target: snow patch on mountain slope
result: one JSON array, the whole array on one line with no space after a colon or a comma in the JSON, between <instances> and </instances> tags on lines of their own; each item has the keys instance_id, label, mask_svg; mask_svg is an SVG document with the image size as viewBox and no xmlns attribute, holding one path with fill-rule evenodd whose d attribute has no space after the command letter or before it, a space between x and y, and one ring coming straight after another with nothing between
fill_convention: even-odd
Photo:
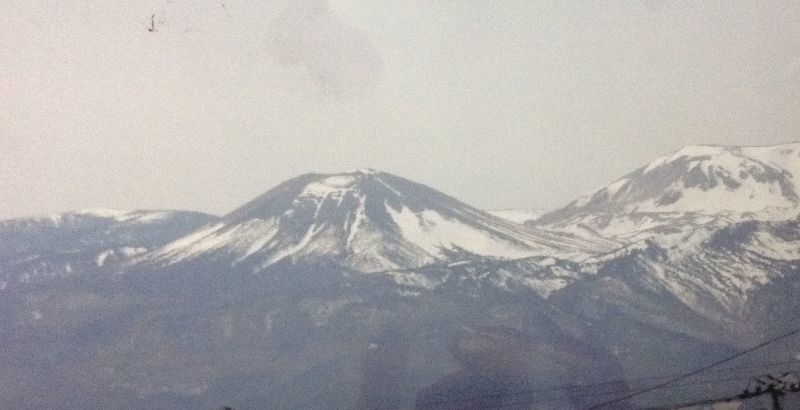
<instances>
[{"instance_id":1,"label":"snow patch on mountain slope","mask_svg":"<svg viewBox=\"0 0 800 410\"><path fill-rule=\"evenodd\" d=\"M446 218L433 210L425 210L421 212L415 212L404 206L397 210L387 205L387 210L398 227L403 238L409 242L421 247L426 253L436 256L442 256L442 250L462 249L474 254L510 258L520 258L531 255L531 250L507 241L503 241L489 234L454 220Z\"/></svg>"},{"instance_id":2,"label":"snow patch on mountain slope","mask_svg":"<svg viewBox=\"0 0 800 410\"><path fill-rule=\"evenodd\" d=\"M724 148L720 146L697 145L695 146L687 146L669 155L661 157L653 161L645 167L643 173L647 173L659 167L677 160L684 157L716 156L724 153Z\"/></svg>"},{"instance_id":3,"label":"snow patch on mountain slope","mask_svg":"<svg viewBox=\"0 0 800 410\"><path fill-rule=\"evenodd\" d=\"M352 223L348 220L345 227L348 232L347 238L345 244L346 248L356 253L360 252L363 249L354 248L353 245L356 234L361 227L365 220L365 198L362 196L358 198L359 203L354 216L352 218Z\"/></svg>"},{"instance_id":4,"label":"snow patch on mountain slope","mask_svg":"<svg viewBox=\"0 0 800 410\"><path fill-rule=\"evenodd\" d=\"M754 234L752 240L746 244L746 250L753 252L757 252L767 258L777 260L800 260L800 241L789 241L776 237L776 235L759 231Z\"/></svg>"},{"instance_id":5,"label":"snow patch on mountain slope","mask_svg":"<svg viewBox=\"0 0 800 410\"><path fill-rule=\"evenodd\" d=\"M143 247L120 247L122 248L110 249L102 252L98 254L95 258L95 264L99 267L105 266L107 261L111 258L120 259L125 259L130 258L137 255L140 255L148 251L148 249Z\"/></svg>"},{"instance_id":6,"label":"snow patch on mountain slope","mask_svg":"<svg viewBox=\"0 0 800 410\"><path fill-rule=\"evenodd\" d=\"M129 210L125 210L102 208L94 208L72 212L76 215L113 219L117 222L130 222L147 223L167 219L175 214L175 212L167 211L151 211Z\"/></svg>"},{"instance_id":7,"label":"snow patch on mountain slope","mask_svg":"<svg viewBox=\"0 0 800 410\"><path fill-rule=\"evenodd\" d=\"M253 220L241 225L230 227L223 223L215 223L168 244L154 253L145 255L144 258L150 260L157 260L167 263L175 263L205 254L223 250L234 255L236 261L240 261L258 252L270 241L277 232L277 228L274 220Z\"/></svg>"},{"instance_id":8,"label":"snow patch on mountain slope","mask_svg":"<svg viewBox=\"0 0 800 410\"><path fill-rule=\"evenodd\" d=\"M357 181L357 177L353 175L335 175L322 179L321 181L308 184L302 192L301 196L311 196L323 198L332 195L341 196L348 191L348 188Z\"/></svg>"},{"instance_id":9,"label":"snow patch on mountain slope","mask_svg":"<svg viewBox=\"0 0 800 410\"><path fill-rule=\"evenodd\" d=\"M553 269L549 269L547 275L536 275L524 270L519 271L504 269L499 269L491 275L491 282L501 289L510 290L514 290L521 286L531 289L543 298L547 299L555 292L564 288L584 276L581 272L568 270L554 265Z\"/></svg>"},{"instance_id":10,"label":"snow patch on mountain slope","mask_svg":"<svg viewBox=\"0 0 800 410\"><path fill-rule=\"evenodd\" d=\"M753 184L736 191L721 189L706 190L694 189L683 189L680 183L674 183L667 188L667 192L680 192L682 198L679 202L663 205L660 198L650 199L631 208L631 212L684 212L687 208L692 212L710 215L733 213L738 214L749 212L770 212L777 204L775 200L779 187L763 184Z\"/></svg>"},{"instance_id":11,"label":"snow patch on mountain slope","mask_svg":"<svg viewBox=\"0 0 800 410\"><path fill-rule=\"evenodd\" d=\"M110 256L113 255L114 251L112 250L107 250L97 255L95 259L95 264L99 267L103 267L105 264L106 259Z\"/></svg>"},{"instance_id":12,"label":"snow patch on mountain slope","mask_svg":"<svg viewBox=\"0 0 800 410\"><path fill-rule=\"evenodd\" d=\"M398 285L428 290L434 290L437 284L422 274L411 272L387 272Z\"/></svg>"},{"instance_id":13,"label":"snow patch on mountain slope","mask_svg":"<svg viewBox=\"0 0 800 410\"><path fill-rule=\"evenodd\" d=\"M387 271L381 273L389 276L398 284L425 290L452 289L457 288L470 293L479 292L490 288L494 288L513 293L533 293L544 299L548 299L556 292L592 274L581 269L580 264L557 258L536 256L527 258L511 260L496 258L475 258L444 264L438 263L411 270Z\"/></svg>"},{"instance_id":14,"label":"snow patch on mountain slope","mask_svg":"<svg viewBox=\"0 0 800 410\"><path fill-rule=\"evenodd\" d=\"M239 262L260 251L272 240L274 236L277 232L277 226L274 224L267 223L269 224L265 224L265 228L259 232L260 237L253 241L250 245L244 252L236 261Z\"/></svg>"},{"instance_id":15,"label":"snow patch on mountain slope","mask_svg":"<svg viewBox=\"0 0 800 410\"><path fill-rule=\"evenodd\" d=\"M752 147L746 147L740 148L743 154L756 159L770 166L787 171L794 182L794 186L800 186L800 142L793 144L787 144L774 146Z\"/></svg>"},{"instance_id":16,"label":"snow patch on mountain slope","mask_svg":"<svg viewBox=\"0 0 800 410\"><path fill-rule=\"evenodd\" d=\"M317 256L332 255L337 252L338 239L337 230L333 227L320 224L310 226L300 241L296 243L283 248L277 249L261 264L262 268L289 257L297 257L305 255L313 255Z\"/></svg>"},{"instance_id":17,"label":"snow patch on mountain slope","mask_svg":"<svg viewBox=\"0 0 800 410\"><path fill-rule=\"evenodd\" d=\"M178 256L178 254L189 255L206 251L213 249L213 243L217 243L220 241L213 239L220 237L216 233L225 226L223 223L218 223L205 227L182 238L175 240L164 247L160 252L174 256Z\"/></svg>"},{"instance_id":18,"label":"snow patch on mountain slope","mask_svg":"<svg viewBox=\"0 0 800 410\"><path fill-rule=\"evenodd\" d=\"M517 209L502 209L500 210L488 210L487 212L492 215L515 223L521 224L527 221L531 221L535 220L546 212L545 211L539 210Z\"/></svg>"}]
</instances>

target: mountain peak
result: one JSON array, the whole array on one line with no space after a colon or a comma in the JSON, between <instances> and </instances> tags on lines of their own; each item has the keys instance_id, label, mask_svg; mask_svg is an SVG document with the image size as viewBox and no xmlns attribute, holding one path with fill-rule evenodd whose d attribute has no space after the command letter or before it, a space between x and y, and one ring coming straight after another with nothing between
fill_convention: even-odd
<instances>
[{"instance_id":1,"label":"mountain peak","mask_svg":"<svg viewBox=\"0 0 800 410\"><path fill-rule=\"evenodd\" d=\"M670 154L657 159L644 167L644 173L664 165L680 160L718 161L725 156L742 157L752 159L761 159L770 162L775 160L779 160L783 157L791 157L794 153L794 160L800 163L800 142L763 146L737 146L715 145L694 145L686 146ZM783 162L787 159L792 160L792 158L785 158Z\"/></svg>"},{"instance_id":2,"label":"mountain peak","mask_svg":"<svg viewBox=\"0 0 800 410\"><path fill-rule=\"evenodd\" d=\"M412 268L465 255L476 255L510 259L538 255L569 257L583 257L610 244L585 241L572 236L531 229L506 221L463 203L431 188L388 173L360 170L336 174L305 174L282 183L227 215L219 222L170 244L150 257L167 264L200 257L219 257L258 270L282 260L320 261L337 264L361 271L374 271Z\"/></svg>"},{"instance_id":3,"label":"mountain peak","mask_svg":"<svg viewBox=\"0 0 800 410\"><path fill-rule=\"evenodd\" d=\"M665 220L692 219L757 217L771 219L780 219L797 213L800 205L800 143L769 146L727 146L701 145L685 147L636 170L607 186L558 210L548 213L533 223L549 227L582 226L611 237L616 236L609 231L616 224L621 232L637 231L631 226L640 226L648 229L663 226Z\"/></svg>"},{"instance_id":4,"label":"mountain peak","mask_svg":"<svg viewBox=\"0 0 800 410\"><path fill-rule=\"evenodd\" d=\"M332 174L309 174L319 176L316 180L307 184L304 189L301 195L321 196L322 197L330 195L342 195L349 191L363 189L362 184L368 181L377 181L382 182L381 175L388 175L372 169L361 169L344 173Z\"/></svg>"},{"instance_id":5,"label":"mountain peak","mask_svg":"<svg viewBox=\"0 0 800 410\"><path fill-rule=\"evenodd\" d=\"M233 221L254 218L266 219L286 211L290 208L308 200L315 201L330 199L336 201L337 205L350 204L360 197L369 196L396 200L399 192L386 181L397 181L403 179L392 175L369 169L365 169L339 173L307 173L283 182L248 203L226 215L225 219Z\"/></svg>"},{"instance_id":6,"label":"mountain peak","mask_svg":"<svg viewBox=\"0 0 800 410\"><path fill-rule=\"evenodd\" d=\"M773 209L795 209L798 205L798 187L800 183L800 144L785 144L777 146L743 147L729 146L688 146L668 156L660 158L572 205L577 208L589 207L595 210L634 212L691 212L711 214L734 214L758 212Z\"/></svg>"}]
</instances>

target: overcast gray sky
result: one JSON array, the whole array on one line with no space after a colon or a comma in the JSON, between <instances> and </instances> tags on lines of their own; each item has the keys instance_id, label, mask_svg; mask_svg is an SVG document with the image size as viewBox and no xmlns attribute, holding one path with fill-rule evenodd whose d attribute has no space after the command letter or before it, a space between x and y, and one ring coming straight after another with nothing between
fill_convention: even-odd
<instances>
[{"instance_id":1,"label":"overcast gray sky","mask_svg":"<svg viewBox=\"0 0 800 410\"><path fill-rule=\"evenodd\" d=\"M193 209L222 215L283 180L310 171L334 172L370 166L424 183L483 208L553 208L609 182L635 168L684 145L706 143L745 145L800 141L800 2L754 1L693 2L382 1L331 0L289 1L70 1L0 0L0 219L92 207Z\"/></svg>"}]
</instances>

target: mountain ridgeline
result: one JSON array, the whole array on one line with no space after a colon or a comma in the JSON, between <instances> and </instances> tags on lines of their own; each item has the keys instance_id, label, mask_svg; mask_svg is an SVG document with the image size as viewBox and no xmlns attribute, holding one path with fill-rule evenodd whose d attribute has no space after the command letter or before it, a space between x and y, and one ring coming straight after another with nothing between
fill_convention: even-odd
<instances>
[{"instance_id":1,"label":"mountain ridgeline","mask_svg":"<svg viewBox=\"0 0 800 410\"><path fill-rule=\"evenodd\" d=\"M584 198L551 212L499 211L485 212L426 186L386 173L366 169L338 174L308 174L286 181L223 217L180 211L119 211L99 209L0 222L0 342L4 347L0 408L212 408L227 405L236 408L514 408L579 409L648 386L649 375L685 372L796 326L800 296L800 143L766 147L693 146L659 159ZM654 406L742 391L748 379L743 375L713 384L685 384L620 402L618 409ZM796 339L743 357L738 365L760 374L784 368L757 367L764 362L793 362L800 353Z\"/></svg>"},{"instance_id":2,"label":"mountain ridgeline","mask_svg":"<svg viewBox=\"0 0 800 410\"><path fill-rule=\"evenodd\" d=\"M227 258L231 265L244 264L257 271L280 261L314 261L320 264L332 264L364 272L371 272L415 268L460 257L481 256L515 259L536 255L550 255L574 259L611 249L612 241L586 240L572 234L523 227L491 215L423 185L390 174L367 170L332 175L308 174L287 181L225 216L219 221L178 240L147 256L142 260L171 265L198 258Z\"/></svg>"}]
</instances>

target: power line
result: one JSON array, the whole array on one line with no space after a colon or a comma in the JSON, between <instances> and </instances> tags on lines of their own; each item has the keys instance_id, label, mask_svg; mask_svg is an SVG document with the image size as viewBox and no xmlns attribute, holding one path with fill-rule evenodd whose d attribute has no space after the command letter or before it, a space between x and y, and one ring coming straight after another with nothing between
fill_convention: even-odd
<instances>
[{"instance_id":1,"label":"power line","mask_svg":"<svg viewBox=\"0 0 800 410\"><path fill-rule=\"evenodd\" d=\"M597 383L577 384L566 384L547 387L520 390L480 395L470 396L470 398L456 399L448 399L426 400L419 404L428 406L440 404L465 402L474 400L491 398L496 397L504 397L519 396L529 394L549 393L567 390L583 389L624 383L629 384L674 377L681 376L686 373L675 373L655 376L646 376L612 380ZM743 370L787 365L798 364L800 360L793 360L789 361L781 361L764 363L722 368L708 371L707 373L722 373L737 370ZM593 395L601 395L623 393L630 391L629 389L598 392L592 392ZM401 405L394 407L381 407L382 409L387 410L403 408Z\"/></svg>"},{"instance_id":2,"label":"power line","mask_svg":"<svg viewBox=\"0 0 800 410\"><path fill-rule=\"evenodd\" d=\"M549 402L560 401L577 398L620 393L625 393L627 389L623 390L618 390L602 392L587 392L578 394L547 398L530 400L521 400L513 402L503 403L499 405L487 408L501 408L525 404L536 404ZM755 376L749 376L742 376L717 379L700 380L688 383L674 384L662 388L669 389L679 387L689 387L737 381L750 380ZM663 410L665 407L657 407L650 410ZM740 394L736 396L731 396L730 399L740 398Z\"/></svg>"},{"instance_id":3,"label":"power line","mask_svg":"<svg viewBox=\"0 0 800 410\"><path fill-rule=\"evenodd\" d=\"M757 345L739 352L724 359L715 362L671 379L665 382L654 385L623 396L604 402L600 403L589 408L589 410L598 409L605 406L632 398L648 392L666 387L675 382L701 373L725 363L729 362L778 341L795 335L800 333L800 327L791 331L769 339Z\"/></svg>"},{"instance_id":4,"label":"power line","mask_svg":"<svg viewBox=\"0 0 800 410\"><path fill-rule=\"evenodd\" d=\"M775 378L769 375L764 376L760 376L755 380L761 383L761 386L757 386L754 391L750 391L750 386L742 393L734 395L709 399L705 399L697 401L674 404L667 406L651 407L641 410L672 410L717 403L728 402L735 400L746 400L768 394L772 395L773 405L773 409L780 409L779 398L787 393L795 393L800 392L800 386L797 382L793 383L781 378L794 374L792 372L785 373L780 378ZM770 383L766 384L766 389L762 378L772 379Z\"/></svg>"}]
</instances>

